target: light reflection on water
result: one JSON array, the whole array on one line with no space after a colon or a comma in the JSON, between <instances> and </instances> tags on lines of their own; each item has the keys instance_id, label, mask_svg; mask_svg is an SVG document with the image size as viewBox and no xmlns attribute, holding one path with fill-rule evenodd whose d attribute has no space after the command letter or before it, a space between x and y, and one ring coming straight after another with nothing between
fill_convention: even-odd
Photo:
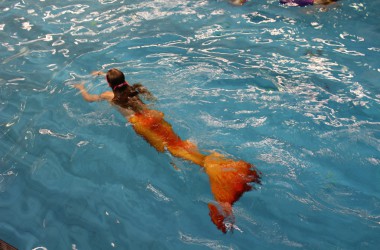
<instances>
[{"instance_id":1,"label":"light reflection on water","mask_svg":"<svg viewBox=\"0 0 380 250\"><path fill-rule=\"evenodd\" d=\"M0 194L4 202L0 209L2 236L21 249L43 248L52 249L92 249L96 246L107 248L179 248L244 249L250 244L262 249L295 248L373 248L378 244L380 200L378 178L380 174L379 112L380 96L377 81L380 72L378 18L379 1L341 1L340 6L326 10L314 7L292 8L281 6L275 1L250 1L243 7L233 7L222 1L119 1L115 0L51 2L40 0L38 4L26 1L12 2L0 1L0 51L1 55L0 94ZM89 76L90 71L117 67L126 72L128 81L144 83L159 99L154 107L164 111L168 120L183 138L189 138L205 150L216 150L253 162L264 174L263 185L236 203L237 229L231 237L222 237L207 217L206 203L211 199L207 178L197 167L157 153L132 131L121 117L107 104L86 104L69 85L84 81L92 92L98 93L106 89L103 80ZM180 170L171 167L172 160Z\"/></svg>"}]
</instances>

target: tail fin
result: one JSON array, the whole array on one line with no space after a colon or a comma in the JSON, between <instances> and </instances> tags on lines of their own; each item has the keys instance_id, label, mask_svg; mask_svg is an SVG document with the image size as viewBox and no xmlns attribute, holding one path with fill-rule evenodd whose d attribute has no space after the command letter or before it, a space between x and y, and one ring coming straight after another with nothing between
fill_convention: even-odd
<instances>
[{"instance_id":1,"label":"tail fin","mask_svg":"<svg viewBox=\"0 0 380 250\"><path fill-rule=\"evenodd\" d=\"M213 223L224 233L227 231L226 222L234 223L232 208L232 205L241 197L243 193L252 189L251 182L260 183L260 173L254 169L253 165L242 160L236 161L226 158L222 155L217 153L213 153L206 157L204 163L205 170L209 177L211 189L215 199L220 205L222 209L218 209L214 204L208 204L210 212L209 214Z\"/></svg>"},{"instance_id":2,"label":"tail fin","mask_svg":"<svg viewBox=\"0 0 380 250\"><path fill-rule=\"evenodd\" d=\"M208 206L210 212L209 213L211 220L217 227L220 230L224 233L225 233L231 228L227 226L229 225L227 224L233 225L234 223L234 217L232 211L232 207L230 204L226 203L224 205L218 206L212 203L209 203Z\"/></svg>"},{"instance_id":3,"label":"tail fin","mask_svg":"<svg viewBox=\"0 0 380 250\"><path fill-rule=\"evenodd\" d=\"M242 160L236 161L226 158L222 155L217 153L213 153L206 157L204 163L205 170L208 175L210 180L211 190L213 194L216 201L221 202L226 202L232 204L238 200L245 191L250 191L253 187L249 184L253 182L260 183L260 173L254 169L253 165Z\"/></svg>"}]
</instances>

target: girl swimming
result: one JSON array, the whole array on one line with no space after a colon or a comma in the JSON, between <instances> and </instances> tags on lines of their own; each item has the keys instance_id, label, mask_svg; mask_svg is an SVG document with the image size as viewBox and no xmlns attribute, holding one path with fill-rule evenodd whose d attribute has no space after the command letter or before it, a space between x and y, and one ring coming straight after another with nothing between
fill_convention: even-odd
<instances>
[{"instance_id":1,"label":"girl swimming","mask_svg":"<svg viewBox=\"0 0 380 250\"><path fill-rule=\"evenodd\" d=\"M80 90L83 98L89 102L100 101L107 100L118 109L132 125L135 132L141 136L159 152L169 151L172 155L194 163L201 166L209 177L211 189L213 195L216 202L210 202L208 205L212 222L224 233L233 228L234 220L232 206L243 194L243 193L252 189L251 183L260 183L260 174L251 163L240 160L235 160L229 159L218 153L214 152L208 155L201 153L195 144L187 140L183 140L173 131L172 127L168 122L164 120L164 114L159 111L151 109L140 99L140 95L148 97L152 97L151 93L143 86L140 84L131 85L126 82L124 74L120 71L116 69L112 69L107 72L106 77L108 84L112 91L107 91L99 95L89 94L83 84L77 84L73 86ZM103 75L104 73L96 71L95 75Z\"/></svg>"}]
</instances>

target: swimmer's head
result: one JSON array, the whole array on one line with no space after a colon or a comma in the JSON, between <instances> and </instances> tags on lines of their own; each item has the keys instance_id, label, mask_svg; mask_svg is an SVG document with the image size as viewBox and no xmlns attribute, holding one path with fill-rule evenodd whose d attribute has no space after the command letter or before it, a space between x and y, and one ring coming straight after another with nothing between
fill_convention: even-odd
<instances>
[{"instance_id":1,"label":"swimmer's head","mask_svg":"<svg viewBox=\"0 0 380 250\"><path fill-rule=\"evenodd\" d=\"M124 83L125 82L125 78L124 74L120 70L113 68L108 71L106 75L106 79L109 85L113 90L114 88L114 87Z\"/></svg>"}]
</instances>

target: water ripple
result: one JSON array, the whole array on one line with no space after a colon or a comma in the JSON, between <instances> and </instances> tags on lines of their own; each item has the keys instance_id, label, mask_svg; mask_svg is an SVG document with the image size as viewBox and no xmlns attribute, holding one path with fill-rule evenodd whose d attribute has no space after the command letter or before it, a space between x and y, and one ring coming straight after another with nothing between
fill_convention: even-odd
<instances>
[{"instance_id":1,"label":"water ripple","mask_svg":"<svg viewBox=\"0 0 380 250\"><path fill-rule=\"evenodd\" d=\"M75 135L71 134L72 133L63 134L55 133L48 129L39 129L39 133L43 135L49 135L53 137L56 137L60 139L70 140L75 138Z\"/></svg>"},{"instance_id":2,"label":"water ripple","mask_svg":"<svg viewBox=\"0 0 380 250\"><path fill-rule=\"evenodd\" d=\"M380 71L378 38L377 1L342 3L334 9L284 7L274 0L263 3L250 1L242 7L229 6L228 1L158 1L74 0L68 2L30 1L0 2L1 73L0 86L0 190L5 205L1 209L3 231L16 237L20 249L56 249L61 242L63 248L91 249L117 247L132 248L177 248L193 246L215 249L243 249L251 244L261 248L334 248L331 242L338 242L341 248L365 248L379 245L375 236L379 229L378 177L380 160L379 117L380 97L377 81ZM84 81L91 93L100 93L108 88L103 78L94 78L88 75L93 70L106 70L112 67L120 68L126 73L128 81L144 83L159 98L153 107L164 111L173 128L184 138L190 138L204 148L224 150L236 157L248 159L264 173L263 187L244 196L234 208L241 219L235 234L223 239L207 228L213 226L207 214L207 202L212 198L206 177L186 162L175 163L183 169L180 174L169 167L172 159L157 153L129 128L125 128L125 120L106 104L86 104L71 84ZM166 189L148 182L153 179L172 184ZM10 210L21 219L11 222ZM171 195L180 189L182 195ZM19 228L12 226L18 221Z\"/></svg>"}]
</instances>

